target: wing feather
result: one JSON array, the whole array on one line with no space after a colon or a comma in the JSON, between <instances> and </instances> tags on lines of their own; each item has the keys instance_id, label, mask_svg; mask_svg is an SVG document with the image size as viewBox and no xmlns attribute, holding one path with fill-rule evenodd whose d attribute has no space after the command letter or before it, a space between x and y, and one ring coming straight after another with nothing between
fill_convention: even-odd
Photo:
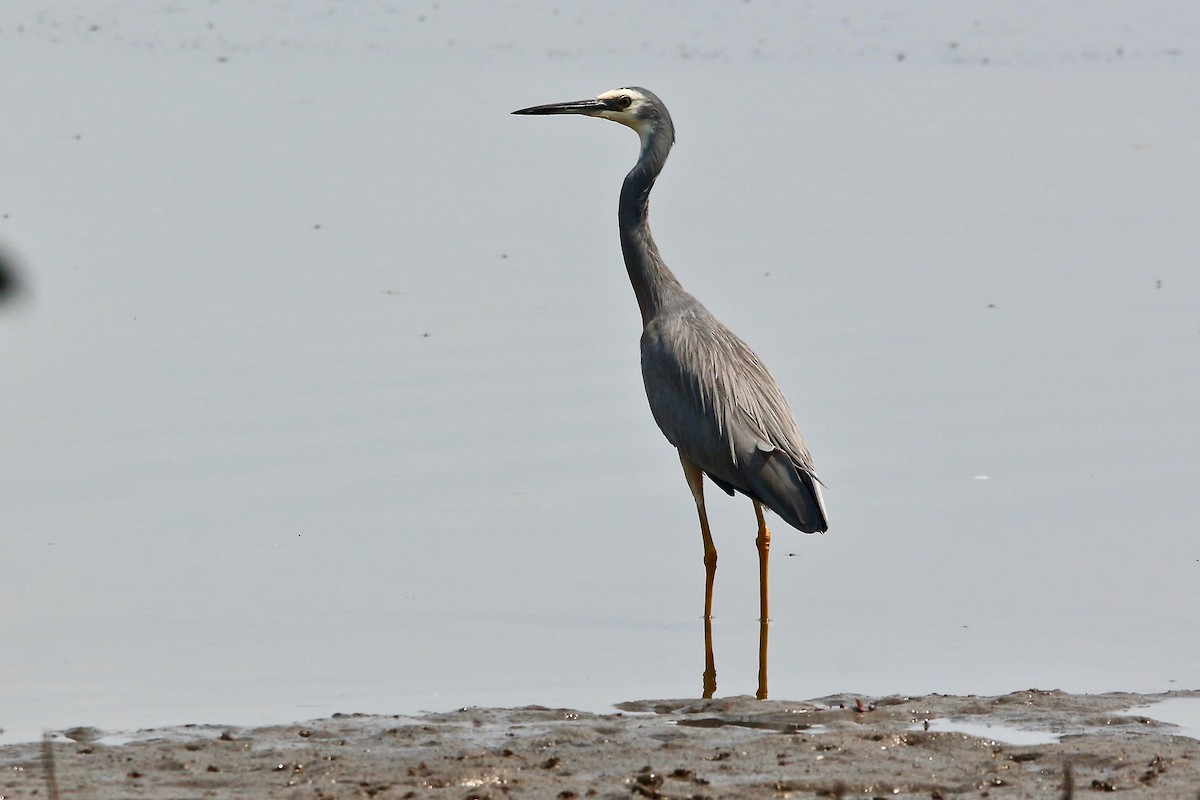
<instances>
[{"instance_id":1,"label":"wing feather","mask_svg":"<svg viewBox=\"0 0 1200 800\"><path fill-rule=\"evenodd\" d=\"M643 375L652 412L667 439L727 491L736 490L762 501L795 527L809 531L826 530L826 516L812 460L788 404L759 356L691 296L684 306L651 321L642 335Z\"/></svg>"}]
</instances>

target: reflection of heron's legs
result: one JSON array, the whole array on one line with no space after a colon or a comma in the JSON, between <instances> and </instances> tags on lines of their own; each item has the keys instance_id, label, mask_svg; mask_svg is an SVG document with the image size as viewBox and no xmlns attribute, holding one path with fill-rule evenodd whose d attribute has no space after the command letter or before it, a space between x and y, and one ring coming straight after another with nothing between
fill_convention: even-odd
<instances>
[{"instance_id":1,"label":"reflection of heron's legs","mask_svg":"<svg viewBox=\"0 0 1200 800\"><path fill-rule=\"evenodd\" d=\"M767 648L769 621L768 606L768 563L770 540L770 532L765 522L761 504L756 500L754 504L758 525L758 535L756 542L759 558L760 596L759 674L757 697L761 699L767 699Z\"/></svg>"},{"instance_id":2,"label":"reflection of heron's legs","mask_svg":"<svg viewBox=\"0 0 1200 800\"><path fill-rule=\"evenodd\" d=\"M712 641L712 619L707 616L704 620L705 650L705 668L703 676L703 684L702 699L709 699L714 696L716 689L716 679L715 660Z\"/></svg>"},{"instance_id":3,"label":"reflection of heron's legs","mask_svg":"<svg viewBox=\"0 0 1200 800\"><path fill-rule=\"evenodd\" d=\"M768 689L767 687L768 673L767 661L769 621L761 621L759 633L759 670L758 689L755 696L760 700L764 700L768 698Z\"/></svg>"},{"instance_id":4,"label":"reflection of heron's legs","mask_svg":"<svg viewBox=\"0 0 1200 800\"><path fill-rule=\"evenodd\" d=\"M717 560L717 552L711 536L703 495L703 471L680 452L680 458L687 481L697 507L704 547L704 562L706 574L704 617L706 665L704 674L703 698L711 698L715 692L716 686L715 660L712 644L712 629L711 625L713 590Z\"/></svg>"}]
</instances>

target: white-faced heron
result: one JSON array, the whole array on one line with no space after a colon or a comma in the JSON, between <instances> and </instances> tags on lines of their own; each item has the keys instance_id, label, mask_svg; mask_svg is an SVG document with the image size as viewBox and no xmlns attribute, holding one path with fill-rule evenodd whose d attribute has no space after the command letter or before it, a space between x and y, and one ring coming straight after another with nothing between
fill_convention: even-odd
<instances>
[{"instance_id":1,"label":"white-faced heron","mask_svg":"<svg viewBox=\"0 0 1200 800\"><path fill-rule=\"evenodd\" d=\"M578 114L612 120L632 128L641 138L640 158L622 183L618 215L622 253L642 316L641 363L646 393L653 416L668 441L676 447L698 511L704 548L706 648L705 697L716 691L711 641L712 596L717 556L705 510L702 476L706 475L729 495L739 492L752 499L757 519L760 591L760 653L758 697L766 698L766 633L768 618L768 562L770 535L761 506L767 506L795 528L810 533L827 531L827 516L812 459L785 398L759 357L686 290L663 262L648 225L648 197L675 140L671 117L661 100L645 88L629 87L606 92L593 99L537 106L513 112L524 115Z\"/></svg>"}]
</instances>

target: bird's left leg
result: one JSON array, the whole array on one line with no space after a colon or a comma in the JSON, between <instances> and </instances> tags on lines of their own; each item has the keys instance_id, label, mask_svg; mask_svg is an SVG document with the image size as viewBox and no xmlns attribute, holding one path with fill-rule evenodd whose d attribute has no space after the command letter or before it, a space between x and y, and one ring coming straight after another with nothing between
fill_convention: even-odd
<instances>
[{"instance_id":1,"label":"bird's left leg","mask_svg":"<svg viewBox=\"0 0 1200 800\"><path fill-rule=\"evenodd\" d=\"M703 471L680 451L679 455L688 484L696 503L704 546L704 563L706 571L706 583L704 615L705 619L711 619L713 590L717 560L717 552L711 534L706 511L703 490Z\"/></svg>"},{"instance_id":2,"label":"bird's left leg","mask_svg":"<svg viewBox=\"0 0 1200 800\"><path fill-rule=\"evenodd\" d=\"M714 695L716 688L715 658L712 641L712 605L717 553L710 531L703 495L703 471L680 451L679 456L685 475L697 507L704 548L704 562L706 574L704 615L705 667L703 678L703 698L708 699Z\"/></svg>"},{"instance_id":3,"label":"bird's left leg","mask_svg":"<svg viewBox=\"0 0 1200 800\"><path fill-rule=\"evenodd\" d=\"M761 504L755 499L754 504L758 525L758 535L756 541L759 556L760 602L759 672L758 690L756 696L760 699L767 699L767 648L769 621L768 606L768 563L770 540L770 531L766 524Z\"/></svg>"}]
</instances>

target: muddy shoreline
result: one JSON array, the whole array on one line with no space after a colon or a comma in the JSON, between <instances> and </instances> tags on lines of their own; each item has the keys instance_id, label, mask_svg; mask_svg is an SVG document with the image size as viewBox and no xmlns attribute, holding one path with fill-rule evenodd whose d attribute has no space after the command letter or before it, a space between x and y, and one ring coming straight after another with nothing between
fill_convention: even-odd
<instances>
[{"instance_id":1,"label":"muddy shoreline","mask_svg":"<svg viewBox=\"0 0 1200 800\"><path fill-rule=\"evenodd\" d=\"M46 742L0 746L0 796L8 797L77 798L216 798L310 797L323 798L596 798L959 797L1036 798L1089 796L1094 792L1120 791L1125 798L1200 798L1200 742L1170 725L1130 711L1167 698L1200 698L1200 692L1084 695L1032 690L992 697L961 696L879 697L840 695L802 702L759 701L749 698L623 702L612 715L533 707L510 709L471 708L419 716L344 714L298 724L252 728L194 725L116 735L84 727L61 732ZM940 728L958 723L974 732L997 730L996 738ZM1003 736L1028 742L1010 745Z\"/></svg>"}]
</instances>

